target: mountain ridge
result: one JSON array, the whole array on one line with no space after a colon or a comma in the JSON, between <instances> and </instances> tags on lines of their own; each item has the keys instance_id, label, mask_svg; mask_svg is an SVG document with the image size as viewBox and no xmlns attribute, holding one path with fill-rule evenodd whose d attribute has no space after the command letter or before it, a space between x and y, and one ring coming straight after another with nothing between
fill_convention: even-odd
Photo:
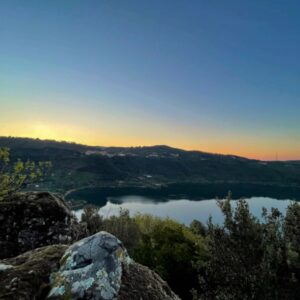
<instances>
[{"instance_id":1,"label":"mountain ridge","mask_svg":"<svg viewBox=\"0 0 300 300\"><path fill-rule=\"evenodd\" d=\"M184 150L163 145L139 147L100 147L89 146L73 143L25 138L0 137L0 147L7 147L11 149L11 161L23 160L40 161L51 161L53 166L50 175L37 185L28 187L28 189L39 190L47 190L64 194L71 190L87 187L119 187L158 188L165 186L184 183L185 184L233 184L251 185L256 184L274 186L300 187L300 161L262 161L231 155L214 154L198 151Z\"/></svg>"},{"instance_id":2,"label":"mountain ridge","mask_svg":"<svg viewBox=\"0 0 300 300\"><path fill-rule=\"evenodd\" d=\"M104 150L119 151L148 151L155 150L164 151L162 150L169 151L191 153L207 155L212 155L224 157L232 157L256 161L264 161L231 154L226 154L209 152L198 150L192 150L182 149L177 147L173 147L165 144L157 144L145 146L97 146L87 145L79 143L66 141L61 141L48 139L44 139L25 137L0 136L0 147L17 148L24 148L28 147L33 148L56 147L81 151L93 150L98 151Z\"/></svg>"}]
</instances>

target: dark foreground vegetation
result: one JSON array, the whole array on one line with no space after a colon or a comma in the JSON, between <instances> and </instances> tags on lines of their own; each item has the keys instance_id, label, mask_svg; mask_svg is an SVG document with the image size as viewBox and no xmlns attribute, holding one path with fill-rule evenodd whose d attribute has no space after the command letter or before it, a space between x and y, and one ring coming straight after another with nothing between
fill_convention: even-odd
<instances>
[{"instance_id":1,"label":"dark foreground vegetation","mask_svg":"<svg viewBox=\"0 0 300 300\"><path fill-rule=\"evenodd\" d=\"M197 299L299 299L300 287L300 204L291 202L285 217L276 209L262 211L263 221L260 221L250 213L247 202L243 200L238 201L237 206L233 207L229 196L226 201L218 201L225 219L223 225L215 225L211 219L206 226L196 220L188 227L169 219L162 219L148 215L138 215L130 218L128 211L121 211L119 216L104 220L98 213L98 209L90 206L85 208L82 218L82 222L86 227L87 235L103 230L110 232L122 240L134 259L159 273L169 284L174 291L183 299Z\"/></svg>"}]
</instances>

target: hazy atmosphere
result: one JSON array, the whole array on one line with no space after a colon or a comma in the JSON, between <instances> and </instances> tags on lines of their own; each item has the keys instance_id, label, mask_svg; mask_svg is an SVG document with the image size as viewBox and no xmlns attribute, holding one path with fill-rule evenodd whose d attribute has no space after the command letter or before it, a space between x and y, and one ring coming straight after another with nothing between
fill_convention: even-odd
<instances>
[{"instance_id":1,"label":"hazy atmosphere","mask_svg":"<svg viewBox=\"0 0 300 300\"><path fill-rule=\"evenodd\" d=\"M131 146L165 144L176 147L219 153L227 153L266 160L280 160L300 159L300 124L299 120L300 94L299 74L300 30L299 1L213 1L76 1L72 0L34 1L3 0L0 4L0 135L55 139L102 146Z\"/></svg>"}]
</instances>

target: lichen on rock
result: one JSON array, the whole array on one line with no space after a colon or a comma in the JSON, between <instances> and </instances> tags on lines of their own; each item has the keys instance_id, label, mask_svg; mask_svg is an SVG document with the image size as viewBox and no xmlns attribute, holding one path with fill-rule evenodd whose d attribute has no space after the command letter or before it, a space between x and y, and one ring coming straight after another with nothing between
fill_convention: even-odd
<instances>
[{"instance_id":1,"label":"lichen on rock","mask_svg":"<svg viewBox=\"0 0 300 300\"><path fill-rule=\"evenodd\" d=\"M126 250L121 242L114 236L106 232L100 232L74 244L67 249L61 260L61 266L59 271L51 275L52 287L47 299L61 299L64 294L70 294L72 300L81 299L108 300L117 299L121 284L122 272L122 264L128 264L130 260Z\"/></svg>"},{"instance_id":2,"label":"lichen on rock","mask_svg":"<svg viewBox=\"0 0 300 300\"><path fill-rule=\"evenodd\" d=\"M48 293L50 288L49 285L49 274L58 270L59 264L59 260L67 248L67 245L52 245L32 250L27 252L16 257L3 260L0 261L0 300L23 300L44 299Z\"/></svg>"},{"instance_id":3,"label":"lichen on rock","mask_svg":"<svg viewBox=\"0 0 300 300\"><path fill-rule=\"evenodd\" d=\"M0 263L0 272L3 272L12 268L14 267L11 265Z\"/></svg>"}]
</instances>

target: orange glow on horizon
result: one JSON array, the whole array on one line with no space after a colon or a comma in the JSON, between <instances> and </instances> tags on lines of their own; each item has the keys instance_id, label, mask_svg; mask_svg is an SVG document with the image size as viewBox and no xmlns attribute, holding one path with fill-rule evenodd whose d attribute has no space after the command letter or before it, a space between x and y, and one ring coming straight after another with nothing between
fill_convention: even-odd
<instances>
[{"instance_id":1,"label":"orange glow on horizon","mask_svg":"<svg viewBox=\"0 0 300 300\"><path fill-rule=\"evenodd\" d=\"M193 150L221 154L235 155L254 159L265 160L295 160L299 159L299 153L297 150L300 146L290 147L288 150L282 146L276 148L276 143L272 141L267 142L256 137L233 136L228 136L221 138L217 135L210 134L202 138L203 142L194 142L194 137L190 135L176 133L171 135L167 131L164 135L151 132L143 133L141 128L134 132L122 132L121 129L115 128L110 131L106 129L102 131L92 128L93 129L75 125L60 123L49 123L37 121L35 122L22 122L10 124L3 124L0 128L0 136L5 136L24 137L55 140L60 141L74 142L92 146L118 146L122 147L141 146L165 145L186 150Z\"/></svg>"},{"instance_id":2,"label":"orange glow on horizon","mask_svg":"<svg viewBox=\"0 0 300 300\"><path fill-rule=\"evenodd\" d=\"M189 151L198 151L211 153L225 155L232 155L239 156L251 159L255 159L265 161L269 161L280 160L284 161L293 160L299 160L297 153L288 153L284 155L277 153L271 154L267 151L256 152L252 151L246 151L243 149L234 149L230 147L215 147L208 145L203 145L200 147L187 146L183 144L157 143L149 143L136 140L120 140L120 139L116 141L112 139L111 140L103 139L98 140L94 138L89 139L89 138L76 139L71 136L68 138L57 134L50 131L46 130L44 134L10 134L8 135L0 134L0 136L7 136L38 139L45 140L65 141L66 142L82 144L90 146L118 147L136 147L160 145L164 145Z\"/></svg>"}]
</instances>

